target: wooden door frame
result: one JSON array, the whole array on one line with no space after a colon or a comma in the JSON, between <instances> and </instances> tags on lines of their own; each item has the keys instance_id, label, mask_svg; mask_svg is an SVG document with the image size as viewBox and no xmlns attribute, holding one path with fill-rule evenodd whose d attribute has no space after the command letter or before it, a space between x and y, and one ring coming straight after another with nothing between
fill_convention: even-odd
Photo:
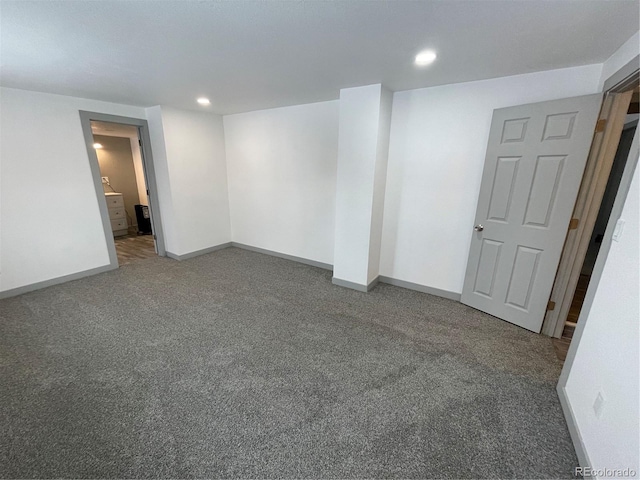
<instances>
[{"instance_id":1,"label":"wooden door frame","mask_svg":"<svg viewBox=\"0 0 640 480\"><path fill-rule=\"evenodd\" d=\"M569 312L586 254L624 126L624 122L631 99L633 88L637 85L640 74L638 67L638 56L609 78L603 87L604 99L582 182L571 219L578 219L577 228L568 230L566 239L550 298L549 306L544 319L541 333L553 337L560 338ZM572 220L572 227L576 222Z\"/></svg>"}]
</instances>

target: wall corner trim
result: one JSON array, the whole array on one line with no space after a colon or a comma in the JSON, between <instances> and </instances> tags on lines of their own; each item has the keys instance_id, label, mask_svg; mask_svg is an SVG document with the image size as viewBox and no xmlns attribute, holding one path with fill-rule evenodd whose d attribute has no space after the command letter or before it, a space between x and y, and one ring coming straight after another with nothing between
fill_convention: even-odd
<instances>
[{"instance_id":1,"label":"wall corner trim","mask_svg":"<svg viewBox=\"0 0 640 480\"><path fill-rule=\"evenodd\" d=\"M379 282L424 293L460 302L462 294L454 292L426 286L385 276L378 276Z\"/></svg>"},{"instance_id":2,"label":"wall corner trim","mask_svg":"<svg viewBox=\"0 0 640 480\"><path fill-rule=\"evenodd\" d=\"M572 441L578 460L580 467L591 467L592 465L582 438L579 431L575 416L568 399L567 393L565 388L558 385L556 389Z\"/></svg>"},{"instance_id":3,"label":"wall corner trim","mask_svg":"<svg viewBox=\"0 0 640 480\"><path fill-rule=\"evenodd\" d=\"M0 292L0 299L2 299L16 296L59 284L79 279L117 269L118 265L113 265L109 264L104 266L94 268L87 270L74 273L31 284L18 287Z\"/></svg>"},{"instance_id":4,"label":"wall corner trim","mask_svg":"<svg viewBox=\"0 0 640 480\"><path fill-rule=\"evenodd\" d=\"M214 246L180 255L167 251L166 252L166 256L170 258L178 261L182 261L219 250L227 248L232 246L232 242L228 242Z\"/></svg>"}]
</instances>

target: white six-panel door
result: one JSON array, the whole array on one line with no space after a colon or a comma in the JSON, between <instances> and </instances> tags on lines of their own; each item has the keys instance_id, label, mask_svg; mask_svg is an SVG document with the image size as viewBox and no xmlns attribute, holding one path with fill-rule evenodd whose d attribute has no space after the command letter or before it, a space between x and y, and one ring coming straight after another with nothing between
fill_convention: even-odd
<instances>
[{"instance_id":1,"label":"white six-panel door","mask_svg":"<svg viewBox=\"0 0 640 480\"><path fill-rule=\"evenodd\" d=\"M463 303L535 332L540 331L590 147L602 99L600 94L499 109L494 111L474 226L468 225L473 234L462 295Z\"/></svg>"}]
</instances>

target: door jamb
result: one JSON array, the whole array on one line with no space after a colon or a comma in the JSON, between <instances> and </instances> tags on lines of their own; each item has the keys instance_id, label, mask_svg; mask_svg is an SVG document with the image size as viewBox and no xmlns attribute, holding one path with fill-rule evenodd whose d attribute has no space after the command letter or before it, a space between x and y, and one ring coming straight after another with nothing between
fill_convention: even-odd
<instances>
[{"instance_id":1,"label":"door jamb","mask_svg":"<svg viewBox=\"0 0 640 480\"><path fill-rule=\"evenodd\" d=\"M543 323L542 333L557 338L561 336L571 305L597 216L623 128L626 114L631 97L631 92L620 94L609 94L605 97L599 117L599 122L607 122L604 130L595 132L585 170L571 218L578 220L576 228L568 230L550 298L550 304L555 305L553 309L547 310Z\"/></svg>"},{"instance_id":2,"label":"door jamb","mask_svg":"<svg viewBox=\"0 0 640 480\"><path fill-rule=\"evenodd\" d=\"M134 126L138 128L141 144L141 154L147 190L149 191L149 208L153 226L153 233L156 237L157 255L166 256L165 246L155 174L148 124L145 119L119 116L79 110L82 130L87 150L92 177L100 211L111 267L118 268L118 263L116 249L109 218L107 205L101 180L101 176L97 154L93 146L93 134L91 128L91 121L98 121L115 123Z\"/></svg>"},{"instance_id":3,"label":"door jamb","mask_svg":"<svg viewBox=\"0 0 640 480\"><path fill-rule=\"evenodd\" d=\"M560 338L570 308L595 222L624 125L624 121L632 93L629 88L637 84L640 73L638 66L639 56L614 73L605 83L603 89L605 97L599 118L606 120L605 131L595 133L589 158L572 218L579 218L578 229L568 231L549 303L555 302L555 308L546 312L541 333L553 337Z\"/></svg>"}]
</instances>

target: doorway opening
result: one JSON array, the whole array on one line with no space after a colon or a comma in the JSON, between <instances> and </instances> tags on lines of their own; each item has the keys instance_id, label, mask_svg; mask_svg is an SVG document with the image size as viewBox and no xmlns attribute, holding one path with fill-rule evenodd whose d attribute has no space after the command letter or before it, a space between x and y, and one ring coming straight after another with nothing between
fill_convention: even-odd
<instances>
[{"instance_id":1,"label":"doorway opening","mask_svg":"<svg viewBox=\"0 0 640 480\"><path fill-rule=\"evenodd\" d=\"M98 159L101 181L106 199L111 229L114 239L118 262L120 266L153 257L156 253L152 231L145 175L138 129L136 126L99 121L91 121L91 129L93 136L93 145Z\"/></svg>"},{"instance_id":2,"label":"doorway opening","mask_svg":"<svg viewBox=\"0 0 640 480\"><path fill-rule=\"evenodd\" d=\"M109 256L109 263L112 268L141 261L150 257L166 255L153 160L147 120L85 111L79 111L80 119L99 207Z\"/></svg>"},{"instance_id":3,"label":"doorway opening","mask_svg":"<svg viewBox=\"0 0 640 480\"><path fill-rule=\"evenodd\" d=\"M618 92L617 96L605 99L602 111L606 111L608 101L610 109L605 128L608 132L602 131L601 145L597 143L598 129L593 144L589 162L593 160L594 170L593 177L589 179L585 176L574 215L577 221L587 223L579 238L571 238L571 230L568 235L550 303L550 310L557 308L554 301L554 292L561 303L556 320L554 346L557 355L561 362L565 360L579 320L586 294L611 216L615 200L619 191L637 128L640 109L640 87L636 81L632 86ZM580 205L580 197L591 193L593 206L589 208ZM557 284L563 282L563 275L568 283L564 297L559 297ZM571 268L563 261L565 256L570 257L573 246L574 264ZM547 312L547 317L553 318L553 312ZM611 134L607 145L607 133ZM596 167L601 169L599 174Z\"/></svg>"}]
</instances>

